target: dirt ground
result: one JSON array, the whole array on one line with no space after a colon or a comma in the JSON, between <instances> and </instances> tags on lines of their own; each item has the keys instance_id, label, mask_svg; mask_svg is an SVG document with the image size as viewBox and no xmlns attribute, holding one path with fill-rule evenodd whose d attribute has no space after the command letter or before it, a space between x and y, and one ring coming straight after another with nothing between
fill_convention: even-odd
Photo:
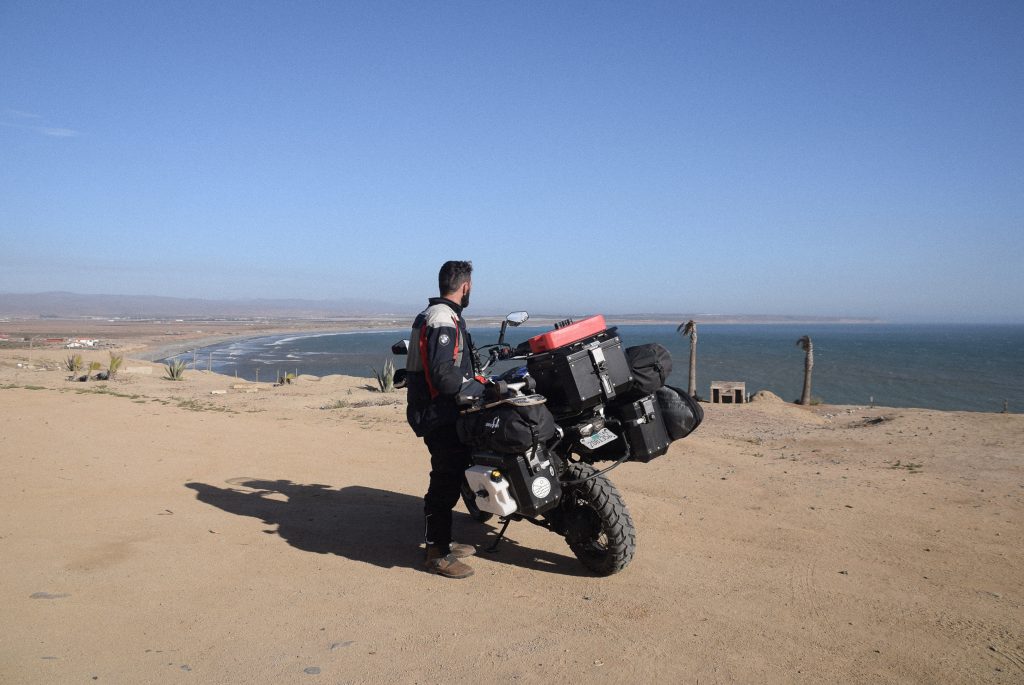
<instances>
[{"instance_id":1,"label":"dirt ground","mask_svg":"<svg viewBox=\"0 0 1024 685\"><path fill-rule=\"evenodd\" d=\"M0 461L5 483L0 509L0 682L9 683L430 683L447 682L892 683L1024 683L1024 416L841 406L796 407L768 395L748 405L708 406L704 426L651 464L626 464L611 472L639 531L635 561L619 575L601 579L588 574L560 537L526 523L513 524L499 552L470 559L477 575L457 582L421 571L421 513L428 468L426 450L404 423L404 395L376 393L363 378L300 376L293 385L274 387L191 370L180 383L164 380L162 366L131 359L113 382L73 382L61 368L65 350L0 350ZM456 513L459 541L487 545L497 530ZM107 351L83 353L105 364ZM155 342L132 343L132 355Z\"/></svg>"}]
</instances>

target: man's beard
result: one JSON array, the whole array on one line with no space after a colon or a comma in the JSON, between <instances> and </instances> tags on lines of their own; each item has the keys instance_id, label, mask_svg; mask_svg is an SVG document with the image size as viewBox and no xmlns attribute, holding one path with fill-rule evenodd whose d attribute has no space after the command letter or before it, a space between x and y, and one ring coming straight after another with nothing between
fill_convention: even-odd
<instances>
[{"instance_id":1,"label":"man's beard","mask_svg":"<svg viewBox=\"0 0 1024 685\"><path fill-rule=\"evenodd\" d=\"M467 290L461 299L460 305L463 309L469 307L470 297L470 290Z\"/></svg>"}]
</instances>

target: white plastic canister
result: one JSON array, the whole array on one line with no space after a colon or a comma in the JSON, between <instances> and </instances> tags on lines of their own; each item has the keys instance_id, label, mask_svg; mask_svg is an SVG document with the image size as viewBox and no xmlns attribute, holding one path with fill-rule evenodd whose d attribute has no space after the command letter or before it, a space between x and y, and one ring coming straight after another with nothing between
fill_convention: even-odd
<instances>
[{"instance_id":1,"label":"white plastic canister","mask_svg":"<svg viewBox=\"0 0 1024 685\"><path fill-rule=\"evenodd\" d=\"M501 472L491 467L481 466L472 466L466 470L465 475L467 482L472 490L476 495L476 504L480 510L504 516L508 516L517 510L517 505L510 493L508 480L502 476L494 477L493 474Z\"/></svg>"}]
</instances>

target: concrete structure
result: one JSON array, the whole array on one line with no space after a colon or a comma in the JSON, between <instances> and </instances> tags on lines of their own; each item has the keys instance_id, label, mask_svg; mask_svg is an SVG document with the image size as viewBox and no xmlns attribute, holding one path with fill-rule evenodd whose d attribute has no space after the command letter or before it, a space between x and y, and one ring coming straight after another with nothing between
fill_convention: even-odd
<instances>
[{"instance_id":1,"label":"concrete structure","mask_svg":"<svg viewBox=\"0 0 1024 685\"><path fill-rule=\"evenodd\" d=\"M736 404L746 402L745 382L712 381L711 386L711 403L731 403Z\"/></svg>"}]
</instances>

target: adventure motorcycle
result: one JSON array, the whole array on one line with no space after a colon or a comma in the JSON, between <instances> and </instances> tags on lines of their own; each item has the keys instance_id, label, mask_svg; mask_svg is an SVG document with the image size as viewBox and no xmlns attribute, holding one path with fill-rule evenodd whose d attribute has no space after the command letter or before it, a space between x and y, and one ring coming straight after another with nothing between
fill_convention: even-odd
<instances>
[{"instance_id":1,"label":"adventure motorcycle","mask_svg":"<svg viewBox=\"0 0 1024 685\"><path fill-rule=\"evenodd\" d=\"M663 385L671 370L671 358L661 345L645 345L623 350L615 328L607 328L603 316L557 323L554 330L531 338L515 347L504 342L507 328L522 325L529 317L526 312L512 312L503 322L497 342L472 351L475 371L482 377L497 360L519 360L527 363L488 378L483 396L457 398L462 410L457 427L461 441L474 447L462 489L462 498L471 517L483 523L498 515L503 524L495 543L486 551L495 551L512 521L524 520L562 535L577 558L592 572L606 577L624 569L635 555L636 533L632 518L616 487L604 474L628 460L645 462L665 453L671 441L685 436L698 426L704 415L698 403L683 391ZM400 341L391 348L395 354L407 354L409 341ZM614 463L600 471L593 464L610 460ZM402 385L405 370L396 371L396 384Z\"/></svg>"}]
</instances>

